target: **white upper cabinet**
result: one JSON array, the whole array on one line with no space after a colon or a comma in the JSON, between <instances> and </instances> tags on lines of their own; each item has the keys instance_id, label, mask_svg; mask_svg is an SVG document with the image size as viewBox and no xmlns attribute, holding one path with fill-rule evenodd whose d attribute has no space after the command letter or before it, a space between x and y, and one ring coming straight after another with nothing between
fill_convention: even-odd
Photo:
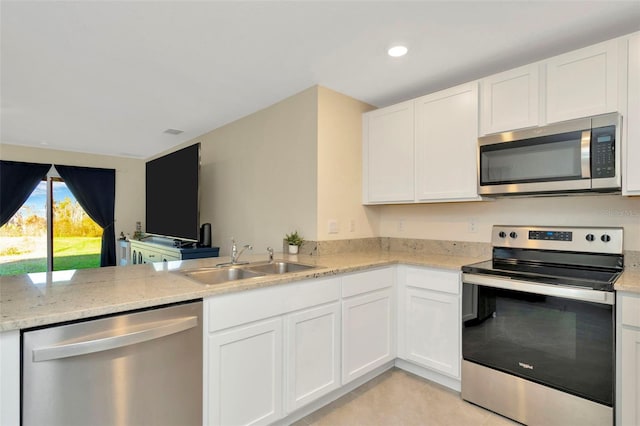
<instances>
[{"instance_id":1,"label":"white upper cabinet","mask_svg":"<svg viewBox=\"0 0 640 426\"><path fill-rule=\"evenodd\" d=\"M473 82L415 99L415 141L416 163L416 200L420 202L472 199L478 198L477 191L477 172L476 149L478 133L478 82Z\"/></svg>"},{"instance_id":2,"label":"white upper cabinet","mask_svg":"<svg viewBox=\"0 0 640 426\"><path fill-rule=\"evenodd\" d=\"M605 42L555 57L544 62L546 73L546 119L547 123L618 111L618 39Z\"/></svg>"},{"instance_id":3,"label":"white upper cabinet","mask_svg":"<svg viewBox=\"0 0 640 426\"><path fill-rule=\"evenodd\" d=\"M476 166L476 147L478 132L478 100L477 81L363 114L363 204L379 204L478 200Z\"/></svg>"},{"instance_id":4,"label":"white upper cabinet","mask_svg":"<svg viewBox=\"0 0 640 426\"><path fill-rule=\"evenodd\" d=\"M628 84L627 113L625 121L623 123L623 131L626 136L623 140L626 141L625 164L623 176L623 195L640 195L640 87L640 33L636 33L628 42Z\"/></svg>"},{"instance_id":5,"label":"white upper cabinet","mask_svg":"<svg viewBox=\"0 0 640 426\"><path fill-rule=\"evenodd\" d=\"M625 41L623 37L591 46L487 77L481 80L480 134L483 135L559 122L567 120L612 112L624 111L620 94L624 89L625 82L622 71L626 62Z\"/></svg>"},{"instance_id":6,"label":"white upper cabinet","mask_svg":"<svg viewBox=\"0 0 640 426\"><path fill-rule=\"evenodd\" d=\"M363 202L367 204L372 203L411 202L414 198L414 105L412 100L363 114L363 190Z\"/></svg>"},{"instance_id":7,"label":"white upper cabinet","mask_svg":"<svg viewBox=\"0 0 640 426\"><path fill-rule=\"evenodd\" d=\"M638 41L632 41L627 49L629 36L624 36L484 78L478 82L469 83L363 114L363 204L419 203L480 200L477 191L477 136L537 126L612 112L620 112L629 125L628 136L626 177L623 192L630 195L640 195L640 171L629 167L629 161L640 161L640 137L638 87ZM629 100L627 105L627 73L629 77ZM627 70L627 54L631 55Z\"/></svg>"},{"instance_id":8,"label":"white upper cabinet","mask_svg":"<svg viewBox=\"0 0 640 426\"><path fill-rule=\"evenodd\" d=\"M539 64L536 63L497 74L486 78L481 81L481 134L487 134L496 133L508 130L537 126L539 122Z\"/></svg>"}]
</instances>

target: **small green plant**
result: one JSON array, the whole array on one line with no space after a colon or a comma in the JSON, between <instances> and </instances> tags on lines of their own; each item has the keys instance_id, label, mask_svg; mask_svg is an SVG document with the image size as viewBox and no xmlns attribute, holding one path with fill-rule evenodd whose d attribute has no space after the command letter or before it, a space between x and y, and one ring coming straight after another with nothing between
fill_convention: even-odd
<instances>
[{"instance_id":1,"label":"small green plant","mask_svg":"<svg viewBox=\"0 0 640 426\"><path fill-rule=\"evenodd\" d=\"M300 246L304 241L303 237L300 236L297 231L285 235L285 239L289 245Z\"/></svg>"}]
</instances>

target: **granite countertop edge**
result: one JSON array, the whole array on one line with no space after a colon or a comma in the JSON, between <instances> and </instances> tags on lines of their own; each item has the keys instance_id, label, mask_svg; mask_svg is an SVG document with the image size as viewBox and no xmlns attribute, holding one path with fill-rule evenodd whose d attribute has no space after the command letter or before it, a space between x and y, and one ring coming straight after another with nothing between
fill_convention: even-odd
<instances>
[{"instance_id":1,"label":"granite countertop edge","mask_svg":"<svg viewBox=\"0 0 640 426\"><path fill-rule=\"evenodd\" d=\"M58 281L49 273L42 282L37 283L28 275L1 277L0 288L0 332L45 326L70 321L200 299L207 297L257 289L309 279L318 279L398 264L459 271L462 266L487 259L464 256L437 254L417 254L401 252L366 252L362 253L346 253L324 256L294 256L280 255L276 258L317 266L315 269L281 275L273 275L234 281L216 285L205 285L195 282L175 271L205 267L211 267L226 260L225 258L211 258L153 264L134 265L75 271L71 279ZM626 270L616 284L616 290L640 294L640 268ZM251 262L265 261L254 254L246 259Z\"/></svg>"}]
</instances>

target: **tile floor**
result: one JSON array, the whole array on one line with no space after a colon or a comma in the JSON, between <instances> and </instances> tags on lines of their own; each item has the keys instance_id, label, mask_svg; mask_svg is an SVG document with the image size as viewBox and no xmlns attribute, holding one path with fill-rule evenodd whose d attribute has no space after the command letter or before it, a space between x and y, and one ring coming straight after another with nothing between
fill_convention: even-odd
<instances>
[{"instance_id":1,"label":"tile floor","mask_svg":"<svg viewBox=\"0 0 640 426\"><path fill-rule=\"evenodd\" d=\"M398 426L421 425L444 426L513 426L519 424L489 411L463 401L458 393L439 385L399 369L393 368L335 401L295 423L294 426Z\"/></svg>"}]
</instances>

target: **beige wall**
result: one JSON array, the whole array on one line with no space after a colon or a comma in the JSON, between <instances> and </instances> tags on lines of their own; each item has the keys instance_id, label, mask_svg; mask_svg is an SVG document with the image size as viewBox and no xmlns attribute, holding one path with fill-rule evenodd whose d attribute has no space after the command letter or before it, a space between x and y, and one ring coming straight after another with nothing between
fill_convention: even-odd
<instances>
[{"instance_id":1,"label":"beige wall","mask_svg":"<svg viewBox=\"0 0 640 426\"><path fill-rule=\"evenodd\" d=\"M309 240L316 236L317 196L316 182L317 168L316 154L317 114L317 89L313 87L262 110L205 134L182 145L186 146L201 141L201 202L200 221L212 223L212 243L221 248L221 256L229 255L231 237L235 237L239 244L253 244L255 253L266 253L266 247L271 246L280 252L284 235L296 229Z\"/></svg>"},{"instance_id":2,"label":"beige wall","mask_svg":"<svg viewBox=\"0 0 640 426\"><path fill-rule=\"evenodd\" d=\"M374 109L374 107L326 88L318 86L318 179L317 240L328 240L371 237L376 236L378 213L361 205L362 167L362 128L361 119L362 113ZM338 226L338 233L329 233L329 221L335 221Z\"/></svg>"},{"instance_id":3,"label":"beige wall","mask_svg":"<svg viewBox=\"0 0 640 426\"><path fill-rule=\"evenodd\" d=\"M133 234L136 221L144 221L144 194L145 189L144 180L144 161L139 159L79 153L75 152L26 147L14 145L2 144L0 148L0 159L4 160L54 164L115 169L116 173L115 225L116 237L121 232Z\"/></svg>"},{"instance_id":4,"label":"beige wall","mask_svg":"<svg viewBox=\"0 0 640 426\"><path fill-rule=\"evenodd\" d=\"M380 216L379 235L389 237L489 242L491 226L497 224L580 226L623 226L625 231L624 246L626 250L640 250L640 197L623 197L619 195L603 195L599 196L580 196L504 199L484 202L383 206L376 206ZM475 221L477 232L470 232L469 225L470 220Z\"/></svg>"},{"instance_id":5,"label":"beige wall","mask_svg":"<svg viewBox=\"0 0 640 426\"><path fill-rule=\"evenodd\" d=\"M368 105L317 85L276 104L196 138L172 150L200 141L202 145L201 223L211 222L213 226L213 241L227 256L230 245L228 239L233 236L242 244L254 244L254 253L263 253L268 245L280 250L284 234L296 229L309 240L325 240L369 237L374 236L488 242L492 224L574 225L621 226L625 227L625 250L640 250L640 197L630 198L617 195L503 199L481 202L378 206L365 207L361 206L361 113L370 109ZM144 160L25 147L2 144L0 148L0 158L6 160L56 163L116 169L116 232L133 233L136 221L144 221ZM337 220L339 233L328 234L328 220ZM473 220L477 232L469 230ZM355 229L351 232L351 220Z\"/></svg>"}]
</instances>

